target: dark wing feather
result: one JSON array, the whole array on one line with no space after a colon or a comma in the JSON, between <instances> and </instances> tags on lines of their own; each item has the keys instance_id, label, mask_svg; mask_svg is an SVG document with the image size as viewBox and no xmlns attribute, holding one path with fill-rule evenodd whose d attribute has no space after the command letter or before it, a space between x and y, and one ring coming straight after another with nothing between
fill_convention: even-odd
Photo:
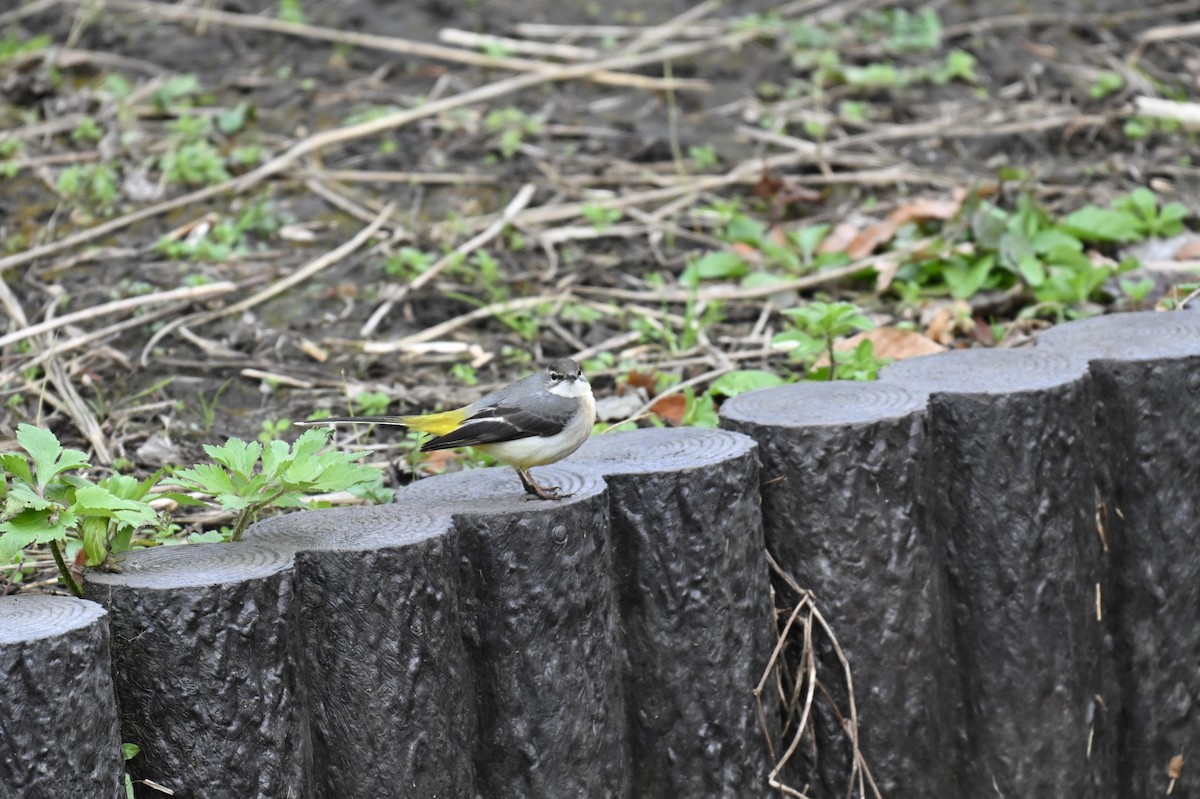
<instances>
[{"instance_id":1,"label":"dark wing feather","mask_svg":"<svg viewBox=\"0 0 1200 799\"><path fill-rule=\"evenodd\" d=\"M421 447L421 451L426 451L497 443L535 436L550 436L562 430L562 422L510 406L499 405L482 410L463 422L461 426L448 434L430 439Z\"/></svg>"}]
</instances>

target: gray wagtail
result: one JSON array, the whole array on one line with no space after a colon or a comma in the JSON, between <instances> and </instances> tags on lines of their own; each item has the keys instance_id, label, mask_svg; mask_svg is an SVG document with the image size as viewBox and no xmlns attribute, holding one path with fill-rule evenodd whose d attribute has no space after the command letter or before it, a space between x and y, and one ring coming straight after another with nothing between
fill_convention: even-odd
<instances>
[{"instance_id":1,"label":"gray wagtail","mask_svg":"<svg viewBox=\"0 0 1200 799\"><path fill-rule=\"evenodd\" d=\"M541 371L518 380L464 407L426 415L339 417L296 423L302 425L333 423L374 423L400 426L434 435L421 446L421 452L468 446L477 447L503 462L514 466L526 491L542 499L564 499L556 487L539 485L529 472L530 468L559 461L578 449L589 436L595 421L595 403L589 383L576 361L560 357Z\"/></svg>"}]
</instances>

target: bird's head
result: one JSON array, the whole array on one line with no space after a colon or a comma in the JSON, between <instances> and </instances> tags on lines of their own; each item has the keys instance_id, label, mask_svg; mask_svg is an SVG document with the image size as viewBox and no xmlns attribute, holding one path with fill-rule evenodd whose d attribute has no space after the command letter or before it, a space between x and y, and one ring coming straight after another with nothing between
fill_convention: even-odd
<instances>
[{"instance_id":1,"label":"bird's head","mask_svg":"<svg viewBox=\"0 0 1200 799\"><path fill-rule=\"evenodd\" d=\"M560 358L550 363L542 373L544 387L552 393L562 396L575 397L585 392L590 393L590 387L587 379L578 363L568 358Z\"/></svg>"}]
</instances>

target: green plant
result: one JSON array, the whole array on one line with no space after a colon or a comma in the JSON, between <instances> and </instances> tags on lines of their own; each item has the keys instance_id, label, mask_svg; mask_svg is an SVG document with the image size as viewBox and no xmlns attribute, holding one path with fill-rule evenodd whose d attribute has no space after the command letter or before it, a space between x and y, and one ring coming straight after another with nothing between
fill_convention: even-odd
<instances>
[{"instance_id":1,"label":"green plant","mask_svg":"<svg viewBox=\"0 0 1200 799\"><path fill-rule=\"evenodd\" d=\"M681 424L685 426L695 427L716 428L719 424L719 418L715 406L712 395L707 392L697 394L692 386L685 386L682 391L685 401L685 409Z\"/></svg>"},{"instance_id":2,"label":"green plant","mask_svg":"<svg viewBox=\"0 0 1200 799\"><path fill-rule=\"evenodd\" d=\"M514 107L510 106L491 111L484 117L484 126L488 131L498 135L496 147L505 159L510 159L514 156L526 137L541 134L544 124L540 117L530 115Z\"/></svg>"},{"instance_id":3,"label":"green plant","mask_svg":"<svg viewBox=\"0 0 1200 799\"><path fill-rule=\"evenodd\" d=\"M101 565L111 552L125 551L131 547L133 531L159 522L158 514L144 499L160 477L158 473L140 482L130 476L113 474L95 482L71 473L90 466L86 454L77 450L63 448L51 431L22 423L17 430L17 440L24 453L0 453L0 463L5 473L0 529L0 563L8 563L18 551L32 544L48 543L64 584L77 596L82 596L82 591L71 575L63 556L68 540L80 541L89 566Z\"/></svg>"},{"instance_id":4,"label":"green plant","mask_svg":"<svg viewBox=\"0 0 1200 799\"><path fill-rule=\"evenodd\" d=\"M737 370L726 373L712 383L708 390L709 395L731 398L747 392L781 385L785 382L783 378L773 372L755 369L749 370Z\"/></svg>"},{"instance_id":5,"label":"green plant","mask_svg":"<svg viewBox=\"0 0 1200 799\"><path fill-rule=\"evenodd\" d=\"M807 362L811 377L816 359L823 354L828 360L827 372L822 369L821 374L831 381L838 376L837 353L834 346L837 339L857 331L871 330L875 325L852 303L813 301L802 307L787 309L782 312L791 318L794 328L775 335L773 343L791 344L791 359Z\"/></svg>"},{"instance_id":6,"label":"green plant","mask_svg":"<svg viewBox=\"0 0 1200 799\"><path fill-rule=\"evenodd\" d=\"M1143 305L1148 297L1149 293L1155 287L1155 280L1151 277L1147 277L1136 281L1123 279L1119 280L1119 285L1123 293L1136 305Z\"/></svg>"},{"instance_id":7,"label":"green plant","mask_svg":"<svg viewBox=\"0 0 1200 799\"><path fill-rule=\"evenodd\" d=\"M1126 197L1116 199L1112 204L1115 210L1129 218L1133 230L1141 237L1167 237L1177 235L1183 231L1183 220L1188 215L1187 207L1180 202L1168 202L1159 209L1157 197L1146 187L1139 187Z\"/></svg>"},{"instance_id":8,"label":"green plant","mask_svg":"<svg viewBox=\"0 0 1200 799\"><path fill-rule=\"evenodd\" d=\"M244 129L252 111L251 107L244 101L231 108L221 111L216 117L216 127L223 135L232 136Z\"/></svg>"},{"instance_id":9,"label":"green plant","mask_svg":"<svg viewBox=\"0 0 1200 799\"><path fill-rule=\"evenodd\" d=\"M200 83L198 78L193 74L188 73L169 78L155 91L151 99L157 110L164 113L171 111L173 107L191 105L194 98L200 91Z\"/></svg>"},{"instance_id":10,"label":"green plant","mask_svg":"<svg viewBox=\"0 0 1200 799\"><path fill-rule=\"evenodd\" d=\"M1124 78L1118 73L1110 71L1106 71L1100 73L1090 87L1088 91L1090 97L1097 100L1102 99L1123 88L1125 83Z\"/></svg>"},{"instance_id":11,"label":"green plant","mask_svg":"<svg viewBox=\"0 0 1200 799\"><path fill-rule=\"evenodd\" d=\"M59 175L57 186L59 192L65 199L82 207L86 206L86 210L106 214L111 213L119 196L119 179L116 169L106 162L92 164L77 164L66 167Z\"/></svg>"},{"instance_id":12,"label":"green plant","mask_svg":"<svg viewBox=\"0 0 1200 799\"><path fill-rule=\"evenodd\" d=\"M478 382L478 377L475 368L468 363L460 362L456 362L451 367L450 371L452 376L465 385L470 386L475 386Z\"/></svg>"},{"instance_id":13,"label":"green plant","mask_svg":"<svg viewBox=\"0 0 1200 799\"><path fill-rule=\"evenodd\" d=\"M0 176L11 179L17 175L21 167L20 157L24 149L22 141L17 138L0 139Z\"/></svg>"},{"instance_id":14,"label":"green plant","mask_svg":"<svg viewBox=\"0 0 1200 799\"><path fill-rule=\"evenodd\" d=\"M140 746L134 743L127 742L122 744L122 759L126 763L136 757L140 752ZM127 768L124 772L124 790L126 799L135 799L134 787L132 777Z\"/></svg>"},{"instance_id":15,"label":"green plant","mask_svg":"<svg viewBox=\"0 0 1200 799\"><path fill-rule=\"evenodd\" d=\"M385 272L389 275L405 280L411 279L425 272L438 259L435 254L422 251L412 247L405 246L400 248L396 253L386 257L382 265Z\"/></svg>"},{"instance_id":16,"label":"green plant","mask_svg":"<svg viewBox=\"0 0 1200 799\"><path fill-rule=\"evenodd\" d=\"M376 469L355 463L362 454L334 451L321 451L332 432L329 428L313 428L302 435L291 445L277 439L265 444L231 439L223 446L207 445L203 448L214 463L199 464L176 472L174 478L184 490L200 493L226 510L237 512L230 536L232 540L240 540L247 526L269 507L309 507L304 495L354 489L368 490L381 485L381 473ZM182 501L195 502L190 497L176 493L170 495Z\"/></svg>"},{"instance_id":17,"label":"green plant","mask_svg":"<svg viewBox=\"0 0 1200 799\"><path fill-rule=\"evenodd\" d=\"M698 170L707 171L714 169L720 164L719 159L715 150L711 145L693 145L688 147L687 153L693 164Z\"/></svg>"},{"instance_id":18,"label":"green plant","mask_svg":"<svg viewBox=\"0 0 1200 799\"><path fill-rule=\"evenodd\" d=\"M585 219L598 231L602 231L621 219L623 213L620 209L612 208L607 208L592 204L584 204L580 210Z\"/></svg>"},{"instance_id":19,"label":"green plant","mask_svg":"<svg viewBox=\"0 0 1200 799\"><path fill-rule=\"evenodd\" d=\"M1111 278L1137 266L1132 259L1116 263L1096 252L1095 248L1136 241L1155 235L1173 235L1182 230L1187 208L1177 202L1160 205L1151 191L1142 188L1114 201L1110 207L1086 206L1056 221L1026 193L1019 194L1011 211L986 202L969 203L960 216L962 221L940 227L927 225L920 233L945 236L932 246L923 248L920 256L906 260L897 272L893 288L909 304L916 302L922 294L946 294L965 300L984 290L1007 290L1015 286L1024 288L1036 300L1022 315L1051 314L1061 318L1078 312L1079 307L1096 299Z\"/></svg>"},{"instance_id":20,"label":"green plant","mask_svg":"<svg viewBox=\"0 0 1200 799\"><path fill-rule=\"evenodd\" d=\"M274 203L265 197L260 197L246 206L236 218L222 217L209 227L193 230L192 234L182 240L164 237L155 243L155 249L171 258L185 258L195 261L220 263L245 254L254 247L254 239L267 239L276 234L288 220L280 213Z\"/></svg>"},{"instance_id":21,"label":"green plant","mask_svg":"<svg viewBox=\"0 0 1200 799\"><path fill-rule=\"evenodd\" d=\"M230 176L225 166L225 162L218 149L208 141L195 141L182 144L163 155L160 161L160 168L165 179L170 183L181 183L189 185L207 185L228 180Z\"/></svg>"},{"instance_id":22,"label":"green plant","mask_svg":"<svg viewBox=\"0 0 1200 799\"><path fill-rule=\"evenodd\" d=\"M385 392L371 391L363 391L354 396L351 403L353 415L381 415L386 413L390 402L389 396Z\"/></svg>"},{"instance_id":23,"label":"green plant","mask_svg":"<svg viewBox=\"0 0 1200 799\"><path fill-rule=\"evenodd\" d=\"M89 117L84 117L71 132L70 137L73 142L78 143L91 143L99 141L103 136L103 130L93 118Z\"/></svg>"},{"instance_id":24,"label":"green plant","mask_svg":"<svg viewBox=\"0 0 1200 799\"><path fill-rule=\"evenodd\" d=\"M268 419L262 421L261 430L258 437L258 441L265 444L279 439L287 430L291 425L291 421L287 419Z\"/></svg>"},{"instance_id":25,"label":"green plant","mask_svg":"<svg viewBox=\"0 0 1200 799\"><path fill-rule=\"evenodd\" d=\"M11 33L0 39L0 64L20 56L46 49L51 43L50 37L45 35L36 36L26 39L19 38L17 34Z\"/></svg>"},{"instance_id":26,"label":"green plant","mask_svg":"<svg viewBox=\"0 0 1200 799\"><path fill-rule=\"evenodd\" d=\"M936 85L944 85L954 80L959 80L969 83L979 83L979 78L975 71L977 60L972 54L962 50L954 49L949 52L941 65L934 68L929 76L932 83Z\"/></svg>"},{"instance_id":27,"label":"green plant","mask_svg":"<svg viewBox=\"0 0 1200 799\"><path fill-rule=\"evenodd\" d=\"M277 16L281 21L300 24L304 23L305 19L302 0L279 0L278 5Z\"/></svg>"}]
</instances>

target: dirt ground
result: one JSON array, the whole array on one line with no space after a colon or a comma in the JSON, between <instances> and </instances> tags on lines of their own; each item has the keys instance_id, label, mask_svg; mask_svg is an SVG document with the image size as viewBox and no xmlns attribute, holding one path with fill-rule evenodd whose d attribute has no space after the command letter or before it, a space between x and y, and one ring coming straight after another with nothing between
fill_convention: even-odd
<instances>
[{"instance_id":1,"label":"dirt ground","mask_svg":"<svg viewBox=\"0 0 1200 799\"><path fill-rule=\"evenodd\" d=\"M39 0L0 13L0 149L8 169L0 180L0 253L6 317L0 449L10 450L17 423L38 422L103 465L118 460L138 474L197 460L205 443L293 432L282 423L323 407L341 413L367 410L371 395L406 413L466 402L553 356L584 354L599 398L614 397L642 380L648 392L618 407L632 414L665 383L646 374L693 380L697 392L735 366L799 376L799 368L769 342L787 324L779 309L812 298L854 301L882 328L900 324L947 346L1015 345L1053 318L1019 313L1033 301L1019 290L980 292L966 300L878 291L878 262L786 275L778 292L719 275L691 292L678 281L690 258L743 246L720 236L713 219L732 204L776 234L824 223L860 232L916 201L959 203L974 191L1010 208L1024 192L1057 215L1145 188L1188 207L1194 225L1200 200L1195 134L1182 125L1147 122L1137 97L1195 101L1200 93L1200 2L839 2L750 3L342 2L245 3ZM340 445L367 448L395 483L411 479L404 436L346 431ZM958 53L973 55L973 75L938 74ZM223 523L210 515L181 518L189 531ZM1121 307L1115 296L1072 313ZM606 74L578 65L614 59ZM477 34L511 37L519 43L482 41Z\"/></svg>"}]
</instances>

